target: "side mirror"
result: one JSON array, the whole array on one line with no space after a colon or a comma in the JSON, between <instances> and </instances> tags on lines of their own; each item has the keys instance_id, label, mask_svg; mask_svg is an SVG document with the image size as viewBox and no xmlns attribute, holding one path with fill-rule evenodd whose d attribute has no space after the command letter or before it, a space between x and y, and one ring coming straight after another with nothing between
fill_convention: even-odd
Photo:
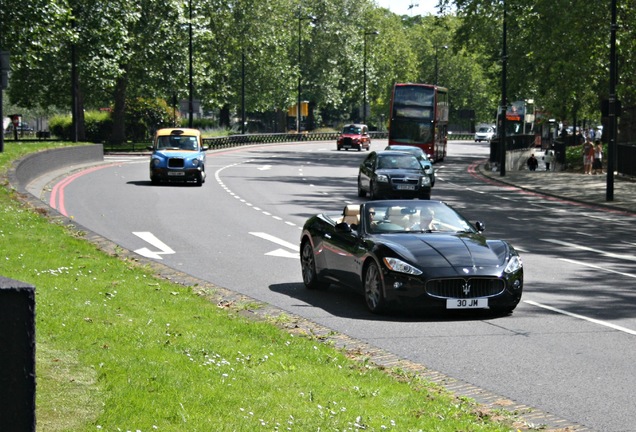
<instances>
[{"instance_id":1,"label":"side mirror","mask_svg":"<svg viewBox=\"0 0 636 432\"><path fill-rule=\"evenodd\" d=\"M147 148L146 146L147 150L149 150L154 151L154 147L152 146L147 146Z\"/></svg>"},{"instance_id":2,"label":"side mirror","mask_svg":"<svg viewBox=\"0 0 636 432\"><path fill-rule=\"evenodd\" d=\"M480 221L476 221L475 223L475 227L480 233L484 231L485 231L486 228L484 223Z\"/></svg>"}]
</instances>

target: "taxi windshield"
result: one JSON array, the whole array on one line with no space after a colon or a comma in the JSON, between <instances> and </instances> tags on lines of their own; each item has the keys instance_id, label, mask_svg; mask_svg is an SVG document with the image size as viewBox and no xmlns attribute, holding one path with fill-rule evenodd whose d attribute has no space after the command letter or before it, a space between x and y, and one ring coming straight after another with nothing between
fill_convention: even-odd
<instances>
[{"instance_id":1,"label":"taxi windshield","mask_svg":"<svg viewBox=\"0 0 636 432\"><path fill-rule=\"evenodd\" d=\"M194 136L186 136L180 135L178 136L172 135L168 136L159 136L157 139L157 149L168 149L191 150L197 150L197 138Z\"/></svg>"}]
</instances>

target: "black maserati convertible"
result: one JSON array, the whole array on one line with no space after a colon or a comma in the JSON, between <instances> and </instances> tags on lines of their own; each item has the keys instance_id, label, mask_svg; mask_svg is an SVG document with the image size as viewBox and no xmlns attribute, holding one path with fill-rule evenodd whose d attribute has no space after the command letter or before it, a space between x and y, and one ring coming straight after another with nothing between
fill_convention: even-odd
<instances>
[{"instance_id":1,"label":"black maserati convertible","mask_svg":"<svg viewBox=\"0 0 636 432\"><path fill-rule=\"evenodd\" d=\"M488 240L482 233L485 228L482 222L471 223L449 206L439 201L421 200L385 200L365 202L359 205L346 205L342 213L337 215L319 214L308 219L304 225L300 242L300 256L303 281L308 289L325 289L332 283L348 286L363 292L368 309L378 314L392 304L440 310L459 309L488 309L497 314L510 314L520 301L523 288L523 271L522 262L516 250L505 240Z\"/></svg>"}]
</instances>

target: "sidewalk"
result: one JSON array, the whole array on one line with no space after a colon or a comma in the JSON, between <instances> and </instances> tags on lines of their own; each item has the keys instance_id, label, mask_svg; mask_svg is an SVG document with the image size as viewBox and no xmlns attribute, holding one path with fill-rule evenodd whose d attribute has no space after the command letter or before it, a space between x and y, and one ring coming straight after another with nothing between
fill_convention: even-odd
<instances>
[{"instance_id":1,"label":"sidewalk","mask_svg":"<svg viewBox=\"0 0 636 432\"><path fill-rule=\"evenodd\" d=\"M495 181L518 187L522 189L564 199L615 210L624 211L636 215L636 181L614 176L613 189L613 201L607 201L607 175L586 175L582 173L559 171L545 171L545 166L538 153L537 157L540 163L537 171L530 171L526 169L514 171L506 171L505 176L501 176L499 171L490 171L487 164L480 165L479 172L483 175Z\"/></svg>"}]
</instances>

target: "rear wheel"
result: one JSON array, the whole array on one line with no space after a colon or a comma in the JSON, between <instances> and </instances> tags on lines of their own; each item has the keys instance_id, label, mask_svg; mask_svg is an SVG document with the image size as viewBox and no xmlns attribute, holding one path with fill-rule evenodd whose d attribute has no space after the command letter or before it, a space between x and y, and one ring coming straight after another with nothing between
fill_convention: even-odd
<instances>
[{"instance_id":1,"label":"rear wheel","mask_svg":"<svg viewBox=\"0 0 636 432\"><path fill-rule=\"evenodd\" d=\"M386 308L386 300L384 296L383 285L379 267L375 262L371 262L366 268L364 276L364 295L366 304L369 310L373 313L382 313Z\"/></svg>"},{"instance_id":2,"label":"rear wheel","mask_svg":"<svg viewBox=\"0 0 636 432\"><path fill-rule=\"evenodd\" d=\"M301 266L303 282L308 289L326 289L329 285L329 283L319 280L317 274L314 253L311 243L308 240L303 243L301 251Z\"/></svg>"}]
</instances>

